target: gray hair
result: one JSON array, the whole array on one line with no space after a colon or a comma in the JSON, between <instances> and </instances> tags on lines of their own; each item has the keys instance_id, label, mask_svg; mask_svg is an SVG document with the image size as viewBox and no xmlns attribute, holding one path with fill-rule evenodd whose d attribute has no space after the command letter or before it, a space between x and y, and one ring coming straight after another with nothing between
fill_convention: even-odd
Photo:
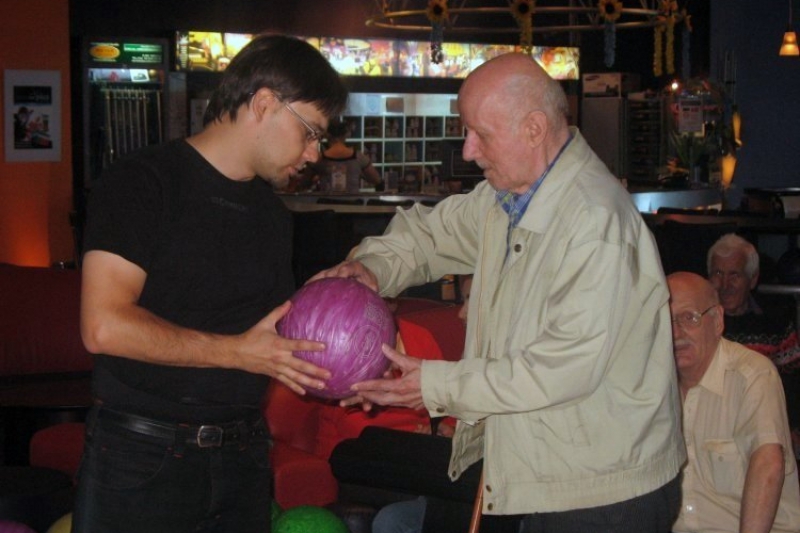
<instances>
[{"instance_id":1,"label":"gray hair","mask_svg":"<svg viewBox=\"0 0 800 533\"><path fill-rule=\"evenodd\" d=\"M727 258L737 253L743 253L746 258L744 273L750 280L759 273L759 255L755 247L749 242L743 238L733 233L728 233L719 238L709 249L707 255L707 270L709 275L711 275L712 263L712 258L715 256Z\"/></svg>"},{"instance_id":2,"label":"gray hair","mask_svg":"<svg viewBox=\"0 0 800 533\"><path fill-rule=\"evenodd\" d=\"M525 113L518 112L531 105L536 105L546 115L549 126L557 129L566 126L570 110L568 101L563 88L558 81L545 74L537 79L527 75L513 76L506 85L503 99L509 101L516 102L518 107L508 105L508 110L516 121L524 117Z\"/></svg>"}]
</instances>

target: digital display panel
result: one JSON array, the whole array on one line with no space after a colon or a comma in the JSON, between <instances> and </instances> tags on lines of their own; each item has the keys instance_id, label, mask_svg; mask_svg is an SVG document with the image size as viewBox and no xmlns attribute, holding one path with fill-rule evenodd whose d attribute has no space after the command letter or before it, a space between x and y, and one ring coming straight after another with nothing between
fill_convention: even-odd
<instances>
[{"instance_id":1,"label":"digital display panel","mask_svg":"<svg viewBox=\"0 0 800 533\"><path fill-rule=\"evenodd\" d=\"M443 42L444 59L439 65L430 61L430 42L426 41L300 37L319 49L322 54L340 74L347 76L428 77L437 78L465 78L469 72L484 62L504 53L521 50L519 46L490 44L455 43ZM252 39L253 35L228 33L189 31L177 33L176 41L177 70L202 71L221 71L225 69L234 55ZM533 47L531 56L556 80L578 80L580 76L579 67L580 49L573 47Z\"/></svg>"}]
</instances>

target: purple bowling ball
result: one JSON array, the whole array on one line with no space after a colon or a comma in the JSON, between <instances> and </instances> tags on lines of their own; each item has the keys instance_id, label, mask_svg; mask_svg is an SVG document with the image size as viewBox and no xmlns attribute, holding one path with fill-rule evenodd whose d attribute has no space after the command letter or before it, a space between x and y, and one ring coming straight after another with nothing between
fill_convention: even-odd
<instances>
[{"instance_id":1,"label":"purple bowling ball","mask_svg":"<svg viewBox=\"0 0 800 533\"><path fill-rule=\"evenodd\" d=\"M0 520L0 533L36 533L34 529L24 524L12 521L6 520Z\"/></svg>"},{"instance_id":2,"label":"purple bowling ball","mask_svg":"<svg viewBox=\"0 0 800 533\"><path fill-rule=\"evenodd\" d=\"M295 356L327 369L332 375L323 390L307 389L310 394L329 399L341 399L352 395L351 385L358 382L379 377L388 369L390 362L383 354L381 347L384 343L395 348L396 328L392 313L384 301L377 293L358 281L346 278L325 278L306 284L291 297L292 306L290 310L277 325L278 332L286 338L313 340L326 343L326 350L319 352L301 351L295 352Z\"/></svg>"}]
</instances>

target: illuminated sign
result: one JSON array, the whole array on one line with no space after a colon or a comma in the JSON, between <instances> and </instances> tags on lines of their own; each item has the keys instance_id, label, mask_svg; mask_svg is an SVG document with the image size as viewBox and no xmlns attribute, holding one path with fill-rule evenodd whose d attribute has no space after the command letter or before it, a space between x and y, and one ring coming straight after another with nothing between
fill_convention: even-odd
<instances>
[{"instance_id":1,"label":"illuminated sign","mask_svg":"<svg viewBox=\"0 0 800 533\"><path fill-rule=\"evenodd\" d=\"M92 62L96 62L114 64L135 64L139 65L150 64L162 64L165 50L163 44L147 43L125 42L90 42L88 53Z\"/></svg>"},{"instance_id":2,"label":"illuminated sign","mask_svg":"<svg viewBox=\"0 0 800 533\"><path fill-rule=\"evenodd\" d=\"M444 60L438 64L430 62L430 43L426 41L387 40L373 39L313 38L301 37L319 50L322 54L340 74L348 76L463 78L472 70L484 62L498 55L521 50L518 46L510 45L455 43L443 43ZM237 52L253 38L253 34L243 34L189 31L177 33L176 40L177 69L191 71L223 71ZM574 47L533 47L531 56L556 80L579 80L579 49Z\"/></svg>"}]
</instances>

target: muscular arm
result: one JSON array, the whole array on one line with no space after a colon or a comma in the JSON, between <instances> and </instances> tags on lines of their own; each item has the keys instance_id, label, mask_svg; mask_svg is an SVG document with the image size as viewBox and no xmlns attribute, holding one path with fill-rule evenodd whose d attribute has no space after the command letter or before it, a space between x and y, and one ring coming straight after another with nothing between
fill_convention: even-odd
<instances>
[{"instance_id":1,"label":"muscular arm","mask_svg":"<svg viewBox=\"0 0 800 533\"><path fill-rule=\"evenodd\" d=\"M294 357L292 352L300 350L321 350L325 346L318 342L285 339L278 335L275 327L278 320L289 310L289 303L278 307L249 330L239 335L217 335L180 327L157 316L138 305L147 274L138 266L117 255L101 251L89 251L83 261L81 309L81 335L89 352L123 357L169 366L214 367L230 368L275 377L300 394L304 392L300 385L321 389L329 375L327 371Z\"/></svg>"},{"instance_id":2,"label":"muscular arm","mask_svg":"<svg viewBox=\"0 0 800 533\"><path fill-rule=\"evenodd\" d=\"M771 530L778 507L784 480L784 466L783 447L778 444L764 444L755 450L751 455L745 481L741 504L740 527L740 533L767 533Z\"/></svg>"}]
</instances>

